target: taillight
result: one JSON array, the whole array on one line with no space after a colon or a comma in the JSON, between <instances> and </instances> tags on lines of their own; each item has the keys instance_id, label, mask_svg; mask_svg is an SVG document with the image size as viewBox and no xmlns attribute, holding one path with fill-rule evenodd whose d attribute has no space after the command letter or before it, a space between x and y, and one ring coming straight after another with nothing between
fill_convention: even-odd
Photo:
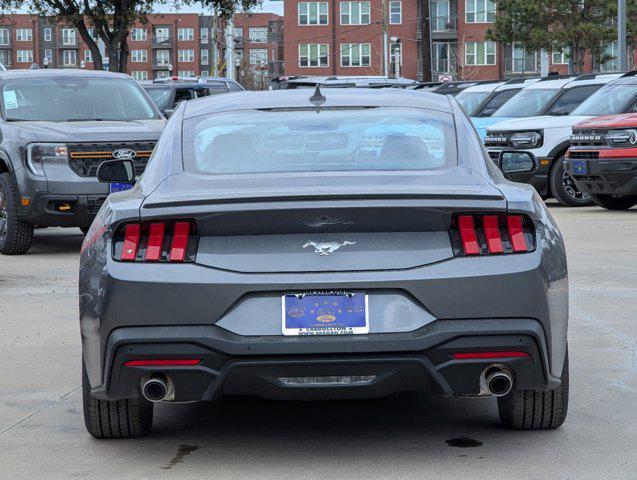
<instances>
[{"instance_id":1,"label":"taillight","mask_svg":"<svg viewBox=\"0 0 637 480\"><path fill-rule=\"evenodd\" d=\"M491 214L459 214L452 217L450 235L455 256L470 256L521 253L532 252L535 248L535 240L533 223L529 218L523 215Z\"/></svg>"},{"instance_id":2,"label":"taillight","mask_svg":"<svg viewBox=\"0 0 637 480\"><path fill-rule=\"evenodd\" d=\"M117 230L113 238L113 258L119 261L142 262L191 262L195 260L198 242L198 237L195 222L188 220L179 220L175 221L157 221L137 223L129 223L121 225Z\"/></svg>"}]
</instances>

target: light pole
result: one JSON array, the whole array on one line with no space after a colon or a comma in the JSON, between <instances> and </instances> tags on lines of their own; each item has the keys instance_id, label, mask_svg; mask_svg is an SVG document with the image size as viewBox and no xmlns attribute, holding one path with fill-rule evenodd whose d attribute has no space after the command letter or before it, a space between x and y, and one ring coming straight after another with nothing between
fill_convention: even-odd
<instances>
[{"instance_id":1,"label":"light pole","mask_svg":"<svg viewBox=\"0 0 637 480\"><path fill-rule=\"evenodd\" d=\"M628 70L626 38L626 0L618 0L618 17L617 21L618 25L618 34L619 66L619 70L623 72Z\"/></svg>"}]
</instances>

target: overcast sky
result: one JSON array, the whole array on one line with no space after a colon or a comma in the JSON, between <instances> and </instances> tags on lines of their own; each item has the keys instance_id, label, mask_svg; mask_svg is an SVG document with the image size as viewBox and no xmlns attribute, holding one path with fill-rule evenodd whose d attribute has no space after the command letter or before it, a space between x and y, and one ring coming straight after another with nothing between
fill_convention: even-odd
<instances>
[{"instance_id":1,"label":"overcast sky","mask_svg":"<svg viewBox=\"0 0 637 480\"><path fill-rule=\"evenodd\" d=\"M274 0L264 0L261 9L255 9L255 11L271 12L283 15L283 1L281 0L278 1ZM202 13L202 7L185 7L179 10L182 12L195 13ZM157 12L164 13L173 13L175 10L165 6L163 8L159 8ZM20 9L23 13L27 13L28 9L27 7Z\"/></svg>"}]
</instances>

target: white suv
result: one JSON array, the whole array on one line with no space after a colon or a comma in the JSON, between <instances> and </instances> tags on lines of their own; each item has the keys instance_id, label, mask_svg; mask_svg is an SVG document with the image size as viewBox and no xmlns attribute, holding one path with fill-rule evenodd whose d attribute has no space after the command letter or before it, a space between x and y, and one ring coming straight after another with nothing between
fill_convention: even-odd
<instances>
[{"instance_id":1,"label":"white suv","mask_svg":"<svg viewBox=\"0 0 637 480\"><path fill-rule=\"evenodd\" d=\"M561 85L554 85L557 80L537 82L524 89L525 98L519 98L517 103L504 112L503 116L515 117L515 111L522 109L524 103L538 103L547 98L551 98L550 103L543 109L545 114L541 116L508 119L489 126L485 138L485 145L492 159L500 165L502 153L507 152L516 152L516 162L532 164L529 172L523 169L516 173L507 173L507 179L532 184L540 194L547 197L551 195L564 205L577 206L590 204L589 195L579 191L571 178L564 170L562 160L570 144L571 127L586 118L576 114L579 107L604 85L623 77L618 74L586 74L570 79L563 79Z\"/></svg>"}]
</instances>

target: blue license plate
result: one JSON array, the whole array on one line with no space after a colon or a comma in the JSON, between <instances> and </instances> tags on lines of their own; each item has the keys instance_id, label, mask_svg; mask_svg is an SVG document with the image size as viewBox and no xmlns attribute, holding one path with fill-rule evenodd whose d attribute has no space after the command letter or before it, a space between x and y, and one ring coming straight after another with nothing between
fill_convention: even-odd
<instances>
[{"instance_id":1,"label":"blue license plate","mask_svg":"<svg viewBox=\"0 0 637 480\"><path fill-rule=\"evenodd\" d=\"M367 300L367 295L363 292L316 292L318 293L284 294L283 299L282 331L284 335L331 335L364 334L369 332Z\"/></svg>"},{"instance_id":2,"label":"blue license plate","mask_svg":"<svg viewBox=\"0 0 637 480\"><path fill-rule=\"evenodd\" d=\"M583 175L587 174L587 164L586 160L574 160L572 165L573 173L573 174L578 175Z\"/></svg>"},{"instance_id":3,"label":"blue license plate","mask_svg":"<svg viewBox=\"0 0 637 480\"><path fill-rule=\"evenodd\" d=\"M133 184L127 183L122 183L112 182L114 183L110 183L110 193L114 193L124 191L129 189L133 187Z\"/></svg>"}]
</instances>

